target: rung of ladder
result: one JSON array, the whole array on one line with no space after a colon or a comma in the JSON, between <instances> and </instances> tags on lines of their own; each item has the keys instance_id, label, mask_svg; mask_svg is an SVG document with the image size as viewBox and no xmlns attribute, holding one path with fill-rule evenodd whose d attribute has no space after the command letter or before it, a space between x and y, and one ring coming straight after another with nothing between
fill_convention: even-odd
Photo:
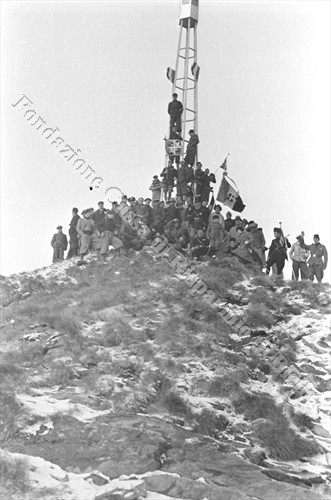
<instances>
[{"instance_id":1,"label":"rung of ladder","mask_svg":"<svg viewBox=\"0 0 331 500\"><path fill-rule=\"evenodd\" d=\"M194 110L192 110L188 108L186 108L186 110L191 112L195 114L197 112Z\"/></svg>"}]
</instances>

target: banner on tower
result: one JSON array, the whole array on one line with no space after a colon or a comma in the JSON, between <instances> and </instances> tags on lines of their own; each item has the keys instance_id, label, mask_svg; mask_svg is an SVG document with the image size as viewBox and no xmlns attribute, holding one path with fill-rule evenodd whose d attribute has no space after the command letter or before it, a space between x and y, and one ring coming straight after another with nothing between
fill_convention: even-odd
<instances>
[{"instance_id":1,"label":"banner on tower","mask_svg":"<svg viewBox=\"0 0 331 500\"><path fill-rule=\"evenodd\" d=\"M182 141L175 139L165 139L165 145L166 151L168 156L180 156L182 149Z\"/></svg>"},{"instance_id":2,"label":"banner on tower","mask_svg":"<svg viewBox=\"0 0 331 500\"><path fill-rule=\"evenodd\" d=\"M174 83L175 79L175 70L174 70L169 67L168 66L166 73L167 78L173 83Z\"/></svg>"},{"instance_id":3,"label":"banner on tower","mask_svg":"<svg viewBox=\"0 0 331 500\"><path fill-rule=\"evenodd\" d=\"M198 81L199 76L200 68L196 62L194 62L191 68L192 74L196 82L197 81Z\"/></svg>"}]
</instances>

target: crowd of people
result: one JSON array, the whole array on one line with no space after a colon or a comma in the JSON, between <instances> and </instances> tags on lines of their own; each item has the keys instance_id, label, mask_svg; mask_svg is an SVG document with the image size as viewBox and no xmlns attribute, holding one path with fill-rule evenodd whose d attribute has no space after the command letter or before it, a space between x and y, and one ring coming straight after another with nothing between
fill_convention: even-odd
<instances>
[{"instance_id":1,"label":"crowd of people","mask_svg":"<svg viewBox=\"0 0 331 500\"><path fill-rule=\"evenodd\" d=\"M110 252L117 254L125 253L129 248L139 252L145 245L150 245L153 237L165 237L168 243L188 258L195 260L221 259L225 257L234 257L244 264L257 266L268 274L272 270L274 274L281 276L289 253L293 268L293 279L316 279L319 283L323 278L323 272L327 265L328 254L325 246L321 244L318 235L314 235L314 243L310 245L305 244L303 232L298 237L292 246L279 227L274 227L274 237L268 249L262 229L254 220L248 220L237 215L233 218L231 212L227 211L224 218L222 213L223 209L220 205L208 205L208 201L197 196L194 203L189 195L182 201L179 195L177 200L172 197L167 201L156 198L137 198L123 196L121 201L112 203L111 208L105 208L104 202L100 201L96 210L90 208L83 210L80 217L77 207L72 209L72 216L69 226L69 250L66 259L78 256L84 263L84 256L94 250L105 263ZM64 253L68 247L67 237L62 230L62 226L58 226L57 231L50 242L53 248L53 262L64 260ZM141 236L122 214L128 212L122 208L128 208L143 225L149 228L146 236Z\"/></svg>"},{"instance_id":2,"label":"crowd of people","mask_svg":"<svg viewBox=\"0 0 331 500\"><path fill-rule=\"evenodd\" d=\"M84 256L91 250L97 251L103 261L106 261L110 247L117 255L129 249L139 251L146 245L150 245L154 237L166 238L168 243L188 257L197 260L232 257L247 265L256 265L268 275L272 269L274 274L281 276L289 253L293 263L293 279L309 279L321 282L328 257L325 246L320 243L318 235L314 235L314 244L305 245L303 232L298 237L292 247L280 228L274 227L274 237L268 249L262 229L255 221L246 219L237 214L233 219L231 212L227 211L224 218L221 205L215 204L212 184L216 183L215 175L196 161L199 138L193 129L189 130L189 138L186 147L186 153L181 161L171 141L181 141L183 104L178 100L178 96L175 92L168 106L169 122L169 139L173 149L167 151L167 163L159 177L155 174L149 189L153 197L145 199L123 196L120 203L113 201L111 208L106 209L102 200L98 204L98 209L89 208L83 211L80 218L77 207L72 209L72 217L69 227L69 248L67 260L78 255L84 263ZM63 226L59 226L51 241L53 249L53 262L64 259L64 254L68 246L67 236L62 232ZM135 218L148 229L142 237L135 225L131 223ZM129 218L122 216L128 213L128 208L131 213Z\"/></svg>"}]
</instances>

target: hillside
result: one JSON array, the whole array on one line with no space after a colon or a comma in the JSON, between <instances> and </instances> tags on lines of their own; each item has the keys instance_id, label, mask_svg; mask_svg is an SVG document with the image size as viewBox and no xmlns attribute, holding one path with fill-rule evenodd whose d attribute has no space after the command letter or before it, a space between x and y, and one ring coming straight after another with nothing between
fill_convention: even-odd
<instances>
[{"instance_id":1,"label":"hillside","mask_svg":"<svg viewBox=\"0 0 331 500\"><path fill-rule=\"evenodd\" d=\"M89 255L87 265L77 266L77 260L65 261L43 269L2 278L1 351L1 498L23 499L122 500L168 500L180 498L188 500L300 499L317 500L330 496L330 402L331 379L329 374L330 320L329 286L302 282L285 282L277 286L269 278L228 259L221 262L195 263L195 273L220 297L223 311L244 318L251 335L240 336L227 320L198 294L189 293L187 281L178 268L174 271L167 261L149 249L110 259L103 265L94 254ZM300 373L300 392L294 378L282 376L289 364Z\"/></svg>"}]
</instances>

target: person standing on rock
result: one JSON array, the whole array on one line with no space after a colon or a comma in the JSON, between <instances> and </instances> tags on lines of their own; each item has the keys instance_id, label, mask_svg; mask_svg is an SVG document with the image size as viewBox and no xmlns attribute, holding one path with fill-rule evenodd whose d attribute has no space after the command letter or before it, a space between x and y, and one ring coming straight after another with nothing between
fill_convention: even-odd
<instances>
[{"instance_id":1,"label":"person standing on rock","mask_svg":"<svg viewBox=\"0 0 331 500\"><path fill-rule=\"evenodd\" d=\"M324 270L326 269L328 261L328 253L326 247L320 243L320 239L318 234L315 234L313 238L314 242L312 245L305 245L302 237L301 247L305 249L310 251L310 257L308 261L309 267L309 280L314 281L315 276L319 284L323 281L324 274Z\"/></svg>"},{"instance_id":2,"label":"person standing on rock","mask_svg":"<svg viewBox=\"0 0 331 500\"><path fill-rule=\"evenodd\" d=\"M281 276L285 265L285 260L287 260L287 248L290 248L291 246L286 237L284 237L281 229L276 227L274 229L274 238L270 246L269 251L268 257L266 265L266 274L269 275L271 267L275 264L276 266L277 275Z\"/></svg>"},{"instance_id":3,"label":"person standing on rock","mask_svg":"<svg viewBox=\"0 0 331 500\"><path fill-rule=\"evenodd\" d=\"M300 272L301 280L307 280L309 276L309 272L307 264L307 260L309 255L309 251L302 247L303 240L304 236L302 232L301 234L296 237L297 240L292 246L289 253L290 258L292 261L292 276L297 282L299 279L299 270Z\"/></svg>"},{"instance_id":4,"label":"person standing on rock","mask_svg":"<svg viewBox=\"0 0 331 500\"><path fill-rule=\"evenodd\" d=\"M90 247L92 243L92 236L95 230L95 223L91 217L94 211L92 207L81 212L83 216L78 222L77 227L77 231L80 243L79 253L82 259L89 251Z\"/></svg>"},{"instance_id":5,"label":"person standing on rock","mask_svg":"<svg viewBox=\"0 0 331 500\"><path fill-rule=\"evenodd\" d=\"M78 214L78 209L73 207L72 212L72 217L71 221L69 225L69 250L67 255L67 259L70 259L75 256L78 256L79 246L78 234L76 228L77 225L80 218Z\"/></svg>"},{"instance_id":6,"label":"person standing on rock","mask_svg":"<svg viewBox=\"0 0 331 500\"><path fill-rule=\"evenodd\" d=\"M62 261L64 258L64 252L67 248L68 244L66 235L62 232L62 226L58 226L57 229L57 233L54 234L51 241L51 244L53 248L53 263L57 262L58 261Z\"/></svg>"}]
</instances>

